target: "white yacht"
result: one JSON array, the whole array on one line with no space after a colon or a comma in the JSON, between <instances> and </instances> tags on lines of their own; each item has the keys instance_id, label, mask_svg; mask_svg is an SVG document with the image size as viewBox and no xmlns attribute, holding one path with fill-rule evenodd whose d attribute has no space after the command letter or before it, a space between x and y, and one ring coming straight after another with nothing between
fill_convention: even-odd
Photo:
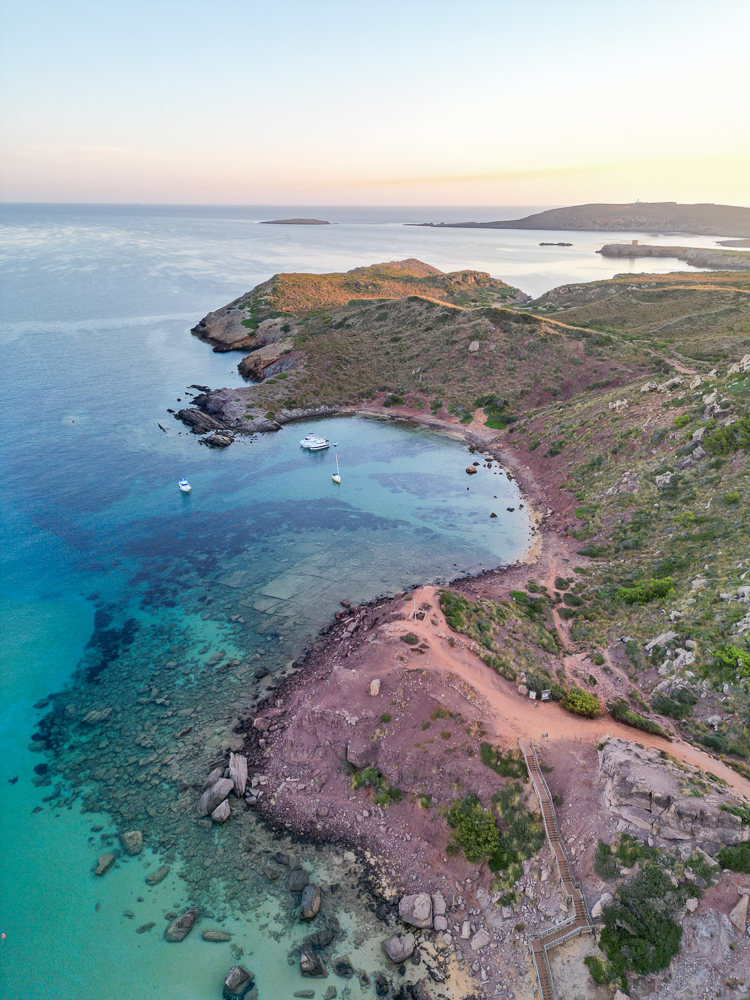
<instances>
[{"instance_id":1,"label":"white yacht","mask_svg":"<svg viewBox=\"0 0 750 1000\"><path fill-rule=\"evenodd\" d=\"M325 438L315 434L309 434L299 442L301 447L313 451L323 450L330 447L329 441Z\"/></svg>"},{"instance_id":2,"label":"white yacht","mask_svg":"<svg viewBox=\"0 0 750 1000\"><path fill-rule=\"evenodd\" d=\"M186 479L183 478L179 480L179 487L180 491L184 493L188 493L191 491L191 487L189 483Z\"/></svg>"}]
</instances>

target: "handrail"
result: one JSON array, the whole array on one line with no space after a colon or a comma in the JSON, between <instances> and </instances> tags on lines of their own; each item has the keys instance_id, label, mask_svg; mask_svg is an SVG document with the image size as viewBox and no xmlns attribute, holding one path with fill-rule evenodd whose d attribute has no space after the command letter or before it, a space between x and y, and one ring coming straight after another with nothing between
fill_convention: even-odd
<instances>
[{"instance_id":1,"label":"handrail","mask_svg":"<svg viewBox=\"0 0 750 1000\"><path fill-rule=\"evenodd\" d=\"M534 788L540 804L545 833L554 857L560 881L566 892L567 907L572 908L572 915L556 924L530 935L530 945L541 996L545 1000L545 990L548 986L553 1000L557 998L548 957L548 949L557 946L579 934L593 932L593 922L586 899L579 882L575 880L572 865L562 838L552 795L540 766L536 748L531 740L527 741L534 759L531 767L525 746L519 736L518 742ZM582 901L586 919L585 924L576 911L576 901ZM539 953L543 959L545 968L541 970L537 957ZM562 860L566 864L568 875L563 875ZM552 824L554 837L549 833ZM535 943L539 946L538 951L534 948ZM552 938L545 942L544 938Z\"/></svg>"}]
</instances>

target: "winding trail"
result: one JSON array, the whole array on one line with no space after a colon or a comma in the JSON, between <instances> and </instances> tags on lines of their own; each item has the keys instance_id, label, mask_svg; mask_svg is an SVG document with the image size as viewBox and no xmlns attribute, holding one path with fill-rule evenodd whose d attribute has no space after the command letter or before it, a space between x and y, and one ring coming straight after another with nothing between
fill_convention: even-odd
<instances>
[{"instance_id":1,"label":"winding trail","mask_svg":"<svg viewBox=\"0 0 750 1000\"><path fill-rule=\"evenodd\" d=\"M519 738L539 743L543 732L547 734L550 741L557 739L597 745L607 735L666 751L674 757L724 780L736 793L750 802L750 782L719 760L676 737L671 741L624 725L607 716L592 720L570 714L554 702L533 701L518 694L515 685L496 674L480 659L478 647L468 637L455 634L447 624L439 604L439 587L425 586L412 593L418 607L423 602L429 603L433 610L423 621L397 621L381 626L385 632L395 636L412 632L426 640L430 648L419 664L434 672L453 677L470 685L482 699L489 710L495 738L504 746L514 746ZM432 626L431 618L439 623Z\"/></svg>"}]
</instances>

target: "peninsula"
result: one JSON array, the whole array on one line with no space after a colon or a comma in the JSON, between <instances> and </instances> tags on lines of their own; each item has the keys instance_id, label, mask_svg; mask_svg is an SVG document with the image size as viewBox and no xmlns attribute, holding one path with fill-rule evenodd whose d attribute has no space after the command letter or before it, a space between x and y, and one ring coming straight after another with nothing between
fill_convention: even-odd
<instances>
[{"instance_id":1,"label":"peninsula","mask_svg":"<svg viewBox=\"0 0 750 1000\"><path fill-rule=\"evenodd\" d=\"M247 333L249 354L240 363L253 381L243 388L203 390L177 417L209 444L225 447L234 439L315 414L358 414L409 421L462 437L467 446L466 478L503 473L518 480L537 525L532 549L520 564L353 608L347 599L304 661L235 725L229 774L241 755L254 779L245 801L265 822L303 836L329 839L358 853L374 877L389 973L415 953L427 967L419 998L444 981L451 997L546 994L598 996L602 984L645 998L640 977L648 970L650 997L683 996L697 969L716 993L729 976L750 977L745 871L750 870L750 521L750 407L750 275L736 272L619 275L610 280L563 286L535 299L478 271L446 273L415 260L374 265L338 275L278 275L207 317L192 332L231 351ZM244 822L222 762L207 758L203 798L216 806L216 821ZM299 958L302 975L324 975L331 958L325 926ZM237 341L217 336L238 313Z\"/></svg>"},{"instance_id":2,"label":"peninsula","mask_svg":"<svg viewBox=\"0 0 750 1000\"><path fill-rule=\"evenodd\" d=\"M750 236L750 208L710 204L680 204L671 202L653 203L636 202L632 204L589 204L548 210L519 219L489 222L425 223L419 225L429 227L495 229L609 231L660 233L675 233L746 238Z\"/></svg>"}]
</instances>

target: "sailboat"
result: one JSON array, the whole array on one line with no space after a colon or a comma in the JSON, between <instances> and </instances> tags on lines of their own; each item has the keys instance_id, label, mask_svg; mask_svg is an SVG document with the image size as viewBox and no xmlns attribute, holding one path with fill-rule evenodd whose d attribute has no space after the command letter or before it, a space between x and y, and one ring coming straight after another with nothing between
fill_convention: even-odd
<instances>
[{"instance_id":1,"label":"sailboat","mask_svg":"<svg viewBox=\"0 0 750 1000\"><path fill-rule=\"evenodd\" d=\"M332 479L334 483L341 484L341 479L339 469L338 459L338 455L336 455L336 465L337 469L336 473L332 475Z\"/></svg>"}]
</instances>

